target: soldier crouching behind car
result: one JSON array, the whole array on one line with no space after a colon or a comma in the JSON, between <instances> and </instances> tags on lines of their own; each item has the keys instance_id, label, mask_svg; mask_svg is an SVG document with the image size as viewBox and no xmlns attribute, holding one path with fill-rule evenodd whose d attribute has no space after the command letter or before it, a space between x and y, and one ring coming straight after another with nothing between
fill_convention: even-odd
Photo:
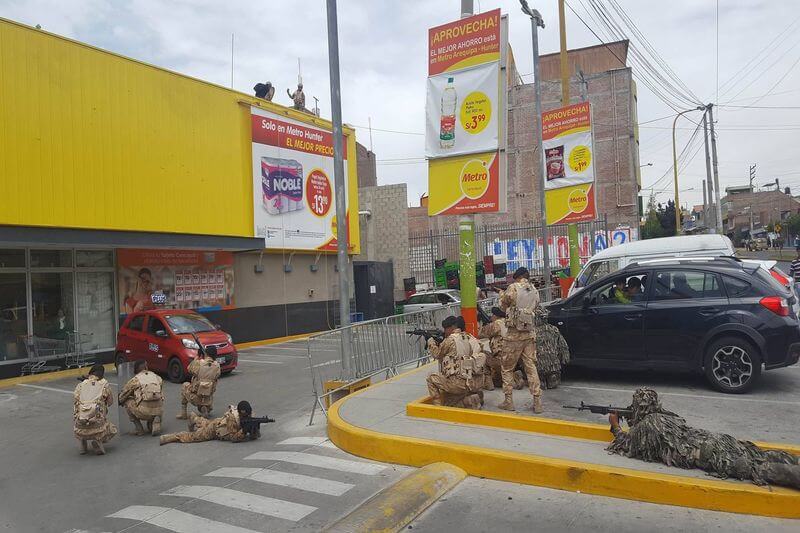
<instances>
[{"instance_id":1,"label":"soldier crouching behind car","mask_svg":"<svg viewBox=\"0 0 800 533\"><path fill-rule=\"evenodd\" d=\"M749 480L758 485L773 484L800 489L800 458L784 451L764 450L749 441L740 441L729 435L715 433L688 426L685 420L675 414L663 409L655 391L647 388L639 388L634 394L630 408L632 415L628 421L629 431L621 430L618 414L608 415L614 439L607 449L611 452L630 457L687 469L694 468L701 469L716 477Z\"/></svg>"},{"instance_id":2,"label":"soldier crouching behind car","mask_svg":"<svg viewBox=\"0 0 800 533\"><path fill-rule=\"evenodd\" d=\"M188 365L188 372L191 376L191 380L182 384L181 391L181 409L176 418L184 420L188 418L187 409L187 404L191 403L197 408L201 415L206 416L211 412L213 405L213 397L221 371L219 363L215 360L216 348L212 346L202 348L198 356Z\"/></svg>"},{"instance_id":3,"label":"soldier crouching behind car","mask_svg":"<svg viewBox=\"0 0 800 533\"><path fill-rule=\"evenodd\" d=\"M445 338L439 345L432 337L428 342L428 347L432 356L439 361L439 372L430 374L427 379L428 390L434 405L440 405L478 409L482 404L481 398L484 381L483 372L483 365L477 363L480 350L480 346L475 338L461 331L459 319L454 316L449 316L442 321Z\"/></svg>"},{"instance_id":4,"label":"soldier crouching behind car","mask_svg":"<svg viewBox=\"0 0 800 533\"><path fill-rule=\"evenodd\" d=\"M177 443L186 443L203 442L213 440L219 440L233 442L240 442L257 438L261 435L257 432L248 434L243 430L241 422L252 416L252 408L248 401L240 401L236 407L229 406L227 412L222 417L213 419L206 419L194 413L189 414L188 427L189 431L163 435L160 439L160 444Z\"/></svg>"},{"instance_id":5,"label":"soldier crouching behind car","mask_svg":"<svg viewBox=\"0 0 800 533\"><path fill-rule=\"evenodd\" d=\"M136 427L135 435L145 435L145 430L142 421L146 423L148 432L155 436L160 435L164 401L162 378L147 369L146 360L137 360L134 364L134 376L125 385L119 395L119 404L124 406L130 419Z\"/></svg>"}]
</instances>

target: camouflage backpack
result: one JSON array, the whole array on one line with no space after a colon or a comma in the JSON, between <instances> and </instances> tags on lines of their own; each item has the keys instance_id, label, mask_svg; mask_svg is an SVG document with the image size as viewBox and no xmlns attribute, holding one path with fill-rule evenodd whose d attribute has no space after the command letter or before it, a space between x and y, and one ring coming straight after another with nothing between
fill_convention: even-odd
<instances>
[{"instance_id":1,"label":"camouflage backpack","mask_svg":"<svg viewBox=\"0 0 800 533\"><path fill-rule=\"evenodd\" d=\"M75 416L75 422L76 426L84 429L100 426L104 421L104 415L102 405L102 395L105 388L106 380L99 380L85 379L79 386L77 412Z\"/></svg>"}]
</instances>

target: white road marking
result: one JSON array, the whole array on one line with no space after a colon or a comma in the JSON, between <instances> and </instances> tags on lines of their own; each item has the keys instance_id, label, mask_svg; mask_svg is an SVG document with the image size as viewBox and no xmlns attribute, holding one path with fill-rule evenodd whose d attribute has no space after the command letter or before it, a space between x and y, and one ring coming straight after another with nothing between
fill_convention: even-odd
<instances>
[{"instance_id":1,"label":"white road marking","mask_svg":"<svg viewBox=\"0 0 800 533\"><path fill-rule=\"evenodd\" d=\"M777 400L772 400L752 398L735 397L728 395L718 396L695 394L667 392L658 391L659 396L673 396L693 398L699 398L724 401L757 402L758 403L769 403L791 405L800 405L800 402ZM633 394L634 390L617 389L607 388L587 387L567 385L562 384L558 387L567 389L588 390L623 393L628 394Z\"/></svg>"},{"instance_id":2,"label":"white road marking","mask_svg":"<svg viewBox=\"0 0 800 533\"><path fill-rule=\"evenodd\" d=\"M175 496L193 498L229 507L293 521L298 521L317 509L316 507L281 500L226 488L196 485L182 485L161 493L162 496Z\"/></svg>"},{"instance_id":3,"label":"white road marking","mask_svg":"<svg viewBox=\"0 0 800 533\"><path fill-rule=\"evenodd\" d=\"M0 393L0 402L5 402L14 400L18 397L17 396L9 393Z\"/></svg>"},{"instance_id":4,"label":"white road marking","mask_svg":"<svg viewBox=\"0 0 800 533\"><path fill-rule=\"evenodd\" d=\"M306 359L308 358L307 354L279 354L275 353L255 352L240 352L240 356L249 356L271 358L277 358L300 359Z\"/></svg>"},{"instance_id":5,"label":"white road marking","mask_svg":"<svg viewBox=\"0 0 800 533\"><path fill-rule=\"evenodd\" d=\"M284 363L282 362L276 361L272 361L256 360L239 358L238 361L241 362L251 363L266 364L274 364L281 365Z\"/></svg>"},{"instance_id":6,"label":"white road marking","mask_svg":"<svg viewBox=\"0 0 800 533\"><path fill-rule=\"evenodd\" d=\"M30 388L50 391L54 392L58 392L72 395L75 391L61 389L57 388L43 386L27 384L19 384L17 386Z\"/></svg>"},{"instance_id":7,"label":"white road marking","mask_svg":"<svg viewBox=\"0 0 800 533\"><path fill-rule=\"evenodd\" d=\"M385 466L330 457L298 452L276 452L267 451L263 452L258 452L244 458L246 460L256 460L279 461L348 472L367 475L374 475L384 470Z\"/></svg>"},{"instance_id":8,"label":"white road marking","mask_svg":"<svg viewBox=\"0 0 800 533\"><path fill-rule=\"evenodd\" d=\"M325 442L329 439L327 437L292 437L276 443L278 445L299 445L316 446L320 445Z\"/></svg>"},{"instance_id":9,"label":"white road marking","mask_svg":"<svg viewBox=\"0 0 800 533\"><path fill-rule=\"evenodd\" d=\"M321 443L320 446L332 449L338 449L338 448L335 444L330 441L328 441Z\"/></svg>"},{"instance_id":10,"label":"white road marking","mask_svg":"<svg viewBox=\"0 0 800 533\"><path fill-rule=\"evenodd\" d=\"M179 533L255 533L254 530L239 527L198 516L174 509L154 506L134 506L127 507L107 517L112 518L121 518L140 521Z\"/></svg>"},{"instance_id":11,"label":"white road marking","mask_svg":"<svg viewBox=\"0 0 800 533\"><path fill-rule=\"evenodd\" d=\"M215 477L228 477L251 480L262 483L283 486L306 491L335 496L339 496L351 489L354 485L331 480L297 474L258 468L249 468L230 467L219 469L204 475Z\"/></svg>"},{"instance_id":12,"label":"white road marking","mask_svg":"<svg viewBox=\"0 0 800 533\"><path fill-rule=\"evenodd\" d=\"M335 359L337 360L333 360L313 365L314 369L315 368L332 365L338 363L342 362L341 361L340 359ZM304 368L307 370L312 368L308 366Z\"/></svg>"}]
</instances>

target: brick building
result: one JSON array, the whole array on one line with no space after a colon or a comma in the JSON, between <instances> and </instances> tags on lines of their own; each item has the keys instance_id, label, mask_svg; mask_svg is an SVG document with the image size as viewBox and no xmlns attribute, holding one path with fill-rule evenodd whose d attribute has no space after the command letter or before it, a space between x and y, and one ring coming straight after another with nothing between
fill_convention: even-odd
<instances>
[{"instance_id":1,"label":"brick building","mask_svg":"<svg viewBox=\"0 0 800 533\"><path fill-rule=\"evenodd\" d=\"M357 164L358 184L359 188L377 186L376 160L374 152L357 142L356 147Z\"/></svg>"},{"instance_id":2,"label":"brick building","mask_svg":"<svg viewBox=\"0 0 800 533\"><path fill-rule=\"evenodd\" d=\"M777 190L763 191L754 191L748 186L726 188L726 195L720 200L722 213L724 231L732 239L737 242L748 235L751 225L751 217L753 229L760 229L770 224L785 220L792 215L800 212L800 202L788 193Z\"/></svg>"},{"instance_id":3,"label":"brick building","mask_svg":"<svg viewBox=\"0 0 800 533\"><path fill-rule=\"evenodd\" d=\"M634 238L638 238L638 196L640 185L636 85L632 78L632 69L626 65L628 41L618 42L567 51L571 76L570 104L588 99L592 105L594 129L594 161L596 172L596 197L598 216L607 215L610 228L624 224L631 227ZM534 136L537 120L534 109L534 85L523 83L518 75L512 58L509 62L509 88L508 137L508 212L497 215L480 215L480 221L485 224L538 222L542 220L542 211L539 200L539 189L543 167ZM542 90L542 106L544 111L561 106L560 57L558 53L541 56ZM412 206L409 210L409 231L413 233L429 230L456 229L458 216L428 218L426 208Z\"/></svg>"}]
</instances>

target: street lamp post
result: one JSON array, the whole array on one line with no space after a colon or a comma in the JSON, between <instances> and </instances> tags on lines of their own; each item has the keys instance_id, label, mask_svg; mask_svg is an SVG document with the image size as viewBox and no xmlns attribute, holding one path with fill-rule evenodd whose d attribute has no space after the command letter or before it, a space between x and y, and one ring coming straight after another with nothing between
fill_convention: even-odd
<instances>
[{"instance_id":1,"label":"street lamp post","mask_svg":"<svg viewBox=\"0 0 800 533\"><path fill-rule=\"evenodd\" d=\"M678 113L673 121L672 130L673 163L674 177L674 184L676 231L676 235L679 235L681 231L681 215L679 205L678 165L677 161L676 142L676 124L679 117L692 111L705 110L704 106L699 106L695 108L682 111Z\"/></svg>"}]
</instances>

